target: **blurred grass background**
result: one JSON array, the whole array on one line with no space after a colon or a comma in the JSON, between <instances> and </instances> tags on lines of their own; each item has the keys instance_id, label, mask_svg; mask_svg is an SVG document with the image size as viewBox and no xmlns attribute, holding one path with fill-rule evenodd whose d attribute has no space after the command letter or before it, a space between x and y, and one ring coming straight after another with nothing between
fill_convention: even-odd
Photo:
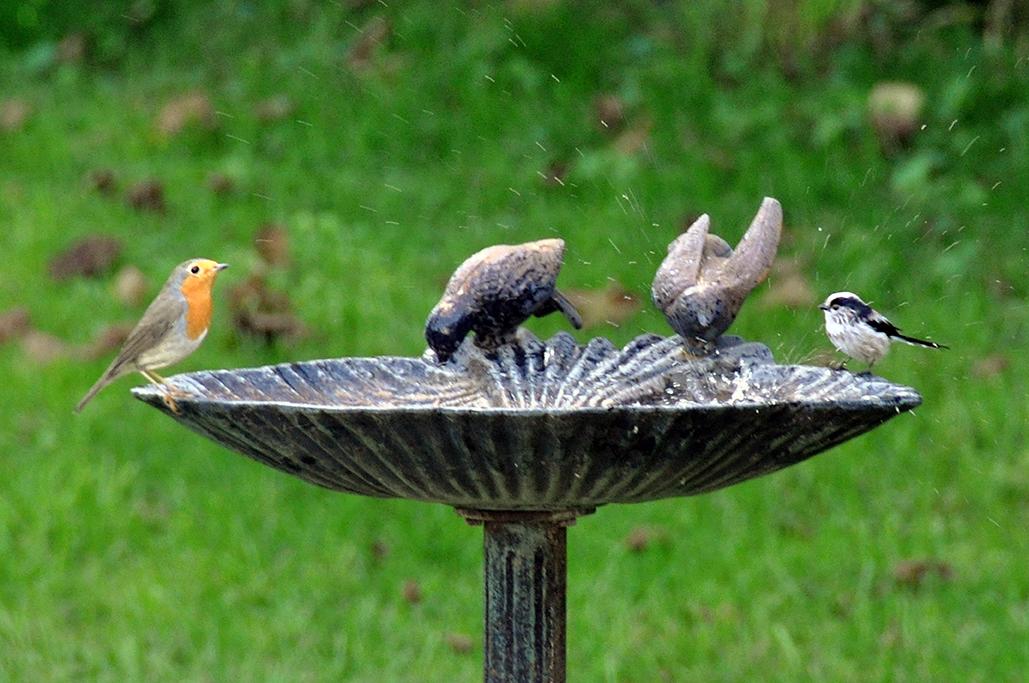
<instances>
[{"instance_id":1,"label":"blurred grass background","mask_svg":"<svg viewBox=\"0 0 1029 683\"><path fill-rule=\"evenodd\" d=\"M201 255L233 263L218 283L216 321L204 346L172 372L334 356L421 353L423 322L454 266L479 247L558 235L569 242L561 286L599 296L599 324L576 335L625 342L643 331L669 332L649 301L649 284L667 244L696 214L711 213L715 231L735 243L766 194L782 201L787 223L778 268L745 306L732 332L769 344L781 362L823 362L829 349L815 304L831 291L856 290L910 333L950 344L949 353L897 348L876 371L925 394L922 408L802 466L705 497L601 509L569 531L569 676L572 681L791 680L1018 681L1029 664L1029 447L1027 443L1029 20L1020 4L854 0L580 3L540 0L489 3L383 2L118 2L93 4L33 0L0 5L0 374L0 680L472 681L481 678L481 534L443 506L361 499L320 490L228 453L131 400L127 378L106 390L78 417L70 409L114 354L102 340L112 323L134 322L176 262ZM55 279L55 258L79 239L99 235L117 239L92 277L75 276L84 254L63 261L73 275ZM541 336L562 328L561 320L531 321Z\"/></svg>"}]
</instances>

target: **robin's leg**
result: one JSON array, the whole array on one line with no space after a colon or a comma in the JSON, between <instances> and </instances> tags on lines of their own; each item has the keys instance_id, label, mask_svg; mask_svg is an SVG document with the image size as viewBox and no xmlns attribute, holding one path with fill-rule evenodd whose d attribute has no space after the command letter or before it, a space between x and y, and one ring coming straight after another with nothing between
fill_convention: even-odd
<instances>
[{"instance_id":1,"label":"robin's leg","mask_svg":"<svg viewBox=\"0 0 1029 683\"><path fill-rule=\"evenodd\" d=\"M143 374L149 381L153 383L167 386L168 384L167 380L155 372L151 370L144 369L140 369L141 374Z\"/></svg>"},{"instance_id":2,"label":"robin's leg","mask_svg":"<svg viewBox=\"0 0 1029 683\"><path fill-rule=\"evenodd\" d=\"M164 395L162 399L166 406L176 414L180 414L180 410L173 397L177 392L166 379L151 370L143 369L139 371L152 383L161 386L164 390Z\"/></svg>"}]
</instances>

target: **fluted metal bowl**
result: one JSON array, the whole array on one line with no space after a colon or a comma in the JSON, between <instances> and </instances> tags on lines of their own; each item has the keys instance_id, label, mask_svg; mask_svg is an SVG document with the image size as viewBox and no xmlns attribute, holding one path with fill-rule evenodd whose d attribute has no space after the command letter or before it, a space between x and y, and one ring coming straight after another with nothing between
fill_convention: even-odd
<instances>
[{"instance_id":1,"label":"fluted metal bowl","mask_svg":"<svg viewBox=\"0 0 1029 683\"><path fill-rule=\"evenodd\" d=\"M583 509L614 502L627 503L708 492L792 465L866 431L922 402L917 391L876 378L818 367L776 365L766 346L723 337L717 354L701 360L686 360L679 337L640 336L621 350L599 337L580 347L569 334L559 333L545 343L528 334L493 353L485 353L466 341L451 363L441 366L426 357L347 358L283 364L261 368L197 372L174 376L176 412L164 403L161 387L135 388L135 395L201 434L265 464L326 488L370 496L407 498L483 510L538 510Z\"/></svg>"}]
</instances>

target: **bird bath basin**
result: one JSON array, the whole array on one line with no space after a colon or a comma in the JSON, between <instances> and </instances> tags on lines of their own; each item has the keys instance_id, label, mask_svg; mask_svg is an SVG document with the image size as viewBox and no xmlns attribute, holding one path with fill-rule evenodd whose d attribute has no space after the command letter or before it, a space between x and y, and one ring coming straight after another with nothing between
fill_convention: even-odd
<instances>
[{"instance_id":1,"label":"bird bath basin","mask_svg":"<svg viewBox=\"0 0 1029 683\"><path fill-rule=\"evenodd\" d=\"M485 674L486 681L564 681L565 666L565 527L602 504L640 502L712 491L792 465L869 430L922 401L917 391L876 378L827 368L777 365L766 346L721 336L711 356L686 359L680 337L640 336L621 349L599 337L582 346L563 332L544 342L521 330L515 342L485 351L466 339L450 362L440 366L428 351L424 357L347 358L284 364L262 368L195 372L169 378L178 391L176 413L164 402L162 388L135 388L135 395L193 430L262 463L322 487L367 496L401 498L452 505L470 522L484 526L486 603Z\"/></svg>"}]
</instances>

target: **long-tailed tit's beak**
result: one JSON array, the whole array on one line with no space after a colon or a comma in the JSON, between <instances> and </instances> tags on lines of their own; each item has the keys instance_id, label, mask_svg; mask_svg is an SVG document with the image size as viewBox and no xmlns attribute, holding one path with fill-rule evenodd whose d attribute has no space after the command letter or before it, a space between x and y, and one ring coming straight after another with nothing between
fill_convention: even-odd
<instances>
[{"instance_id":1,"label":"long-tailed tit's beak","mask_svg":"<svg viewBox=\"0 0 1029 683\"><path fill-rule=\"evenodd\" d=\"M818 308L823 311L828 311L829 309L828 307L823 304L824 305L819 305Z\"/></svg>"}]
</instances>

